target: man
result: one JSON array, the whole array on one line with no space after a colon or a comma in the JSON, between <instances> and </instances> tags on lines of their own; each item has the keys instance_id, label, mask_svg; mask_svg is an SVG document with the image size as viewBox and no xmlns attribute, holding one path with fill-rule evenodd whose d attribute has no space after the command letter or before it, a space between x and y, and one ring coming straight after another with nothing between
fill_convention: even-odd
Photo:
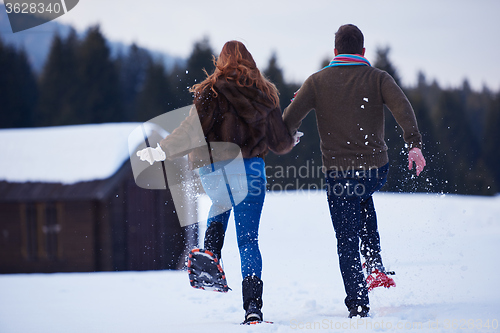
<instances>
[{"instance_id":1,"label":"man","mask_svg":"<svg viewBox=\"0 0 500 333\"><path fill-rule=\"evenodd\" d=\"M324 169L326 174L327 194L331 216L337 240L337 247L341 271L347 296L345 302L351 318L356 316L367 317L369 312L368 289L378 285L390 286L395 285L393 280L386 276L380 253L380 243L372 194L386 183L389 164L387 149L384 139L384 104L388 107L404 132L403 137L409 149L409 169L413 169L413 161L416 165L417 175L424 169L425 161L421 151L422 143L414 112L407 98L391 76L385 72L372 67L364 55L365 51L363 34L356 26L349 24L340 27L335 35L335 58L327 67L312 75L306 80L291 103L284 111L283 118L292 135L297 136L297 131L306 115L314 109L316 113ZM365 260L369 286L365 280L360 258L360 250Z\"/></svg>"}]
</instances>

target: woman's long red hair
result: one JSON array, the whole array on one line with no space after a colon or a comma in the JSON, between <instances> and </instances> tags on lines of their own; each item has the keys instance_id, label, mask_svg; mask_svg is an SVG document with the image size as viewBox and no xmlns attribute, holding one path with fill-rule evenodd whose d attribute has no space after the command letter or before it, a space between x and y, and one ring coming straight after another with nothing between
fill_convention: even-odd
<instances>
[{"instance_id":1,"label":"woman's long red hair","mask_svg":"<svg viewBox=\"0 0 500 333\"><path fill-rule=\"evenodd\" d=\"M194 93L195 98L207 88L211 89L217 97L217 93L213 87L216 81L220 79L235 81L238 86L250 87L255 85L261 91L271 100L275 107L279 106L279 102L278 91L273 83L267 80L261 73L257 67L255 62L252 56L243 43L233 40L225 43L218 58L213 57L215 68L214 72L210 75L204 70L207 75L206 79L200 83L193 86L190 91Z\"/></svg>"}]
</instances>

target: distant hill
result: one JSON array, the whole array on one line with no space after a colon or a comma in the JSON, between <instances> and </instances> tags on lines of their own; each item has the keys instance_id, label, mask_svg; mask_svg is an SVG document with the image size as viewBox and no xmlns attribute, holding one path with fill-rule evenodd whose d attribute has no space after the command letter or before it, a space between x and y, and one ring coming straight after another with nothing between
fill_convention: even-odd
<instances>
[{"instance_id":1,"label":"distant hill","mask_svg":"<svg viewBox=\"0 0 500 333\"><path fill-rule=\"evenodd\" d=\"M52 21L25 31L14 33L13 34L4 4L0 4L0 38L5 44L12 45L19 49L24 49L28 57L30 63L34 71L39 73L42 69L49 52L54 35L58 34L65 38L71 30L71 26ZM181 65L185 63L185 59L179 57L175 57L162 52L148 50L153 57L163 59L164 64L167 69L172 68L175 64ZM108 40L109 45L113 57L121 53L125 53L130 46L123 43L110 41ZM36 16L28 15L26 17L27 20L39 20ZM83 33L79 33L81 36Z\"/></svg>"}]
</instances>

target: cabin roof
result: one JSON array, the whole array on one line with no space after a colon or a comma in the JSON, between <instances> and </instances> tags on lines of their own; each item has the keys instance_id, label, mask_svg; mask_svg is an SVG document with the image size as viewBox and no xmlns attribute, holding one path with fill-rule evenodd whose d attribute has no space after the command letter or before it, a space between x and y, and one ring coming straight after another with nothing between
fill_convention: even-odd
<instances>
[{"instance_id":1,"label":"cabin roof","mask_svg":"<svg viewBox=\"0 0 500 333\"><path fill-rule=\"evenodd\" d=\"M130 167L121 168L125 165L129 165L129 135L140 123L113 123L108 124L80 125L70 126L0 130L0 201L45 200L103 198L107 195L117 178L117 174L120 169L127 169L122 172L131 173Z\"/></svg>"}]
</instances>

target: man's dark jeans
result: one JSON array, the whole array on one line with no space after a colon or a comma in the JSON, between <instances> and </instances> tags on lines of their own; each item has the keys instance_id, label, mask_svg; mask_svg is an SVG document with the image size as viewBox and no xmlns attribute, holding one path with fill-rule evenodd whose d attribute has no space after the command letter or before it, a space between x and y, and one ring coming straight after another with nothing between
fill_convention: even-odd
<instances>
[{"instance_id":1,"label":"man's dark jeans","mask_svg":"<svg viewBox=\"0 0 500 333\"><path fill-rule=\"evenodd\" d=\"M330 212L337 240L337 247L341 272L347 296L344 302L349 309L359 306L368 306L369 302L367 289L360 258L360 239L361 241L361 252L365 258L380 256L380 240L377 225L377 221L372 194L383 186L387 179L389 164L380 168L365 170L330 171L326 177L327 189Z\"/></svg>"}]
</instances>

